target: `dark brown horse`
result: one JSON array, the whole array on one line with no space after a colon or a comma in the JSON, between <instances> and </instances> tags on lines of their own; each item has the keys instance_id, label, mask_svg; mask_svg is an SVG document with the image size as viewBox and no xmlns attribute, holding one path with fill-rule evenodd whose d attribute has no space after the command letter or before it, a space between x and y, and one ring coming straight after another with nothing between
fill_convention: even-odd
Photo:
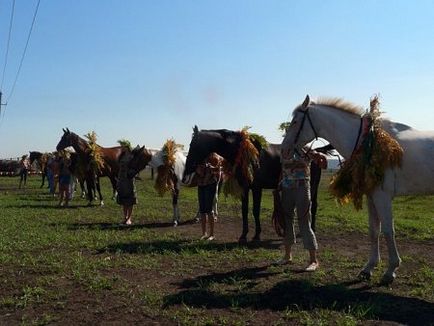
<instances>
[{"instance_id":1,"label":"dark brown horse","mask_svg":"<svg viewBox=\"0 0 434 326\"><path fill-rule=\"evenodd\" d=\"M102 177L108 177L111 181L113 192L113 198L115 198L117 178L119 170L119 165L118 161L119 157L122 152L122 147L120 146L108 148L98 146L99 151L104 164L98 171L96 175L89 167L86 172L86 181L88 185L88 198L90 203L92 202L93 198L92 192L89 188L94 183L99 194L101 206L104 204L100 189L99 178ZM63 150L71 145L79 156L81 161L88 166L91 159L90 154L90 149L87 141L67 129L63 129L64 134L56 147L57 151Z\"/></svg>"},{"instance_id":2,"label":"dark brown horse","mask_svg":"<svg viewBox=\"0 0 434 326\"><path fill-rule=\"evenodd\" d=\"M36 161L41 172L42 180L42 182L40 188L44 187L47 171L47 161L48 157L50 154L38 152L39 151L30 151L29 160L31 166L35 161Z\"/></svg>"},{"instance_id":3,"label":"dark brown horse","mask_svg":"<svg viewBox=\"0 0 434 326\"><path fill-rule=\"evenodd\" d=\"M138 146L132 150L132 159L129 161L128 166L128 173L131 177L136 175L146 167L151 160L152 158L152 153L149 151L143 146L141 147Z\"/></svg>"},{"instance_id":4,"label":"dark brown horse","mask_svg":"<svg viewBox=\"0 0 434 326\"><path fill-rule=\"evenodd\" d=\"M259 161L255 168L253 182L249 183L243 176L240 170L235 171L239 184L243 187L242 206L243 230L238 242L246 242L248 230L248 212L249 190L252 190L253 202L253 213L255 221L256 231L253 240L256 241L260 240L261 227L260 222L260 210L262 194L262 189L276 189L278 185L281 173L280 150L280 144L271 144L263 148L257 141L251 140L260 153L259 157ZM184 174L184 182L195 170L197 165L205 159L210 153L215 152L224 157L233 166L242 140L242 136L240 132L223 129L217 130L199 130L195 125L193 136L191 141ZM316 197L319 180L312 180L311 185L317 188L312 193ZM320 174L314 172L312 175L320 178ZM319 169L319 167L314 167L314 169Z\"/></svg>"}]
</instances>

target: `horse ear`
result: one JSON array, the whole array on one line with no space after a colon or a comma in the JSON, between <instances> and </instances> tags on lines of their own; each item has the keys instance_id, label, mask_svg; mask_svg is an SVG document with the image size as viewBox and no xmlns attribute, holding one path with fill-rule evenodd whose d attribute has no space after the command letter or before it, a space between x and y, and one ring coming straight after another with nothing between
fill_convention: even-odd
<instances>
[{"instance_id":1,"label":"horse ear","mask_svg":"<svg viewBox=\"0 0 434 326\"><path fill-rule=\"evenodd\" d=\"M310 103L310 99L309 95L306 95L306 97L302 105L302 108L305 109L307 108Z\"/></svg>"},{"instance_id":2,"label":"horse ear","mask_svg":"<svg viewBox=\"0 0 434 326\"><path fill-rule=\"evenodd\" d=\"M199 131L199 130L196 124L193 129L193 131L196 135Z\"/></svg>"},{"instance_id":3,"label":"horse ear","mask_svg":"<svg viewBox=\"0 0 434 326\"><path fill-rule=\"evenodd\" d=\"M66 128L67 133L70 133L69 128Z\"/></svg>"},{"instance_id":4,"label":"horse ear","mask_svg":"<svg viewBox=\"0 0 434 326\"><path fill-rule=\"evenodd\" d=\"M66 132L66 131L63 127L62 129L65 134Z\"/></svg>"}]
</instances>

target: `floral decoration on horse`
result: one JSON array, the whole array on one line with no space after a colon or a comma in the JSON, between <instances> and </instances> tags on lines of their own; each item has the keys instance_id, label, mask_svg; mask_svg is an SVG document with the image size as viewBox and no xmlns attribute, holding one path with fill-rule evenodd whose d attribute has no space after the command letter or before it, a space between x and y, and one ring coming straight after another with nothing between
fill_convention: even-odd
<instances>
[{"instance_id":1,"label":"floral decoration on horse","mask_svg":"<svg viewBox=\"0 0 434 326\"><path fill-rule=\"evenodd\" d=\"M173 173L174 166L176 159L175 155L178 150L183 150L184 146L176 143L173 139L168 139L162 148L162 153L163 165L158 167L158 173L154 187L160 196L163 196L166 192L170 191L174 191L175 187L172 177Z\"/></svg>"},{"instance_id":2,"label":"floral decoration on horse","mask_svg":"<svg viewBox=\"0 0 434 326\"><path fill-rule=\"evenodd\" d=\"M377 187L383 183L385 171L388 168L400 167L402 162L403 150L399 143L386 132L381 126L379 104L378 96L374 96L370 102L370 111L363 116L361 126L361 144L356 144L356 148L351 156L343 165L333 178L330 185L330 189L332 193L341 205L352 201L356 209L361 209L363 202L363 195L368 195Z\"/></svg>"}]
</instances>

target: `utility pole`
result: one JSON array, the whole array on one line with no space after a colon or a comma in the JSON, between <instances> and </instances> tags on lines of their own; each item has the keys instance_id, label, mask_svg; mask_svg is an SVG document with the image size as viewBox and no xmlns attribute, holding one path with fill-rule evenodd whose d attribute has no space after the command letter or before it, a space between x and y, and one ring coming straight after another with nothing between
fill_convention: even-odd
<instances>
[{"instance_id":1,"label":"utility pole","mask_svg":"<svg viewBox=\"0 0 434 326\"><path fill-rule=\"evenodd\" d=\"M2 107L2 106L6 106L8 104L6 103L2 103L2 93L0 90L0 113L1 115Z\"/></svg>"}]
</instances>

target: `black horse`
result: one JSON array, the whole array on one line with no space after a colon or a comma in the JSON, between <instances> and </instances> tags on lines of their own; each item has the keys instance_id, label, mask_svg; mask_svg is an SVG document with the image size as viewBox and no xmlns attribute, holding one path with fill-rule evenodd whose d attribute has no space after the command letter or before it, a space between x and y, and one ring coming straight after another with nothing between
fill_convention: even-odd
<instances>
[{"instance_id":1,"label":"black horse","mask_svg":"<svg viewBox=\"0 0 434 326\"><path fill-rule=\"evenodd\" d=\"M252 190L253 202L253 214L255 221L256 232L252 240L256 242L260 240L261 227L260 222L260 212L262 193L262 189L277 189L281 172L280 152L281 144L270 144L263 148L260 143L252 138L252 142L259 152L259 161L254 170L254 177L252 182L250 183L244 178L242 172L238 169L234 172L239 184L243 187L242 206L243 230L238 242L242 243L247 242L248 224L248 214L249 190ZM192 174L195 170L197 165L205 159L210 153L215 152L223 157L233 166L242 140L242 133L225 129L215 130L200 130L195 126L186 162L183 181L187 180L188 176ZM313 211L316 215L316 209L317 191L321 175L319 166L314 165L312 175L311 185L312 201L315 202ZM315 149L324 152L334 149L329 145L321 149ZM312 216L313 224L314 225L314 216Z\"/></svg>"}]
</instances>

